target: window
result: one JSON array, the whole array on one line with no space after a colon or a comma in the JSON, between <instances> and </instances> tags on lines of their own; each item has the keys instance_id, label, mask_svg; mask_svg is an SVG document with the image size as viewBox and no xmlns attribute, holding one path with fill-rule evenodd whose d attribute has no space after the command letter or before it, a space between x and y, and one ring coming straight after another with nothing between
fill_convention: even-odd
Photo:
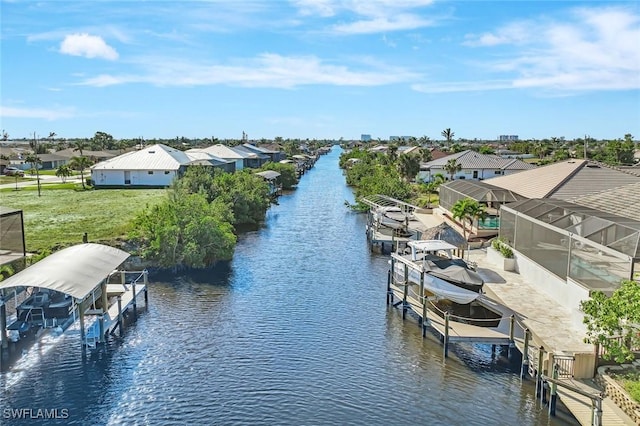
<instances>
[{"instance_id":1,"label":"window","mask_svg":"<svg viewBox=\"0 0 640 426\"><path fill-rule=\"evenodd\" d=\"M494 171L494 174L498 175L502 174L501 170L498 170Z\"/></svg>"},{"instance_id":2,"label":"window","mask_svg":"<svg viewBox=\"0 0 640 426\"><path fill-rule=\"evenodd\" d=\"M165 176L166 175L170 174L170 171L164 171Z\"/></svg>"},{"instance_id":3,"label":"window","mask_svg":"<svg viewBox=\"0 0 640 426\"><path fill-rule=\"evenodd\" d=\"M153 175L155 173L152 171L148 171L149 176L150 175Z\"/></svg>"}]
</instances>

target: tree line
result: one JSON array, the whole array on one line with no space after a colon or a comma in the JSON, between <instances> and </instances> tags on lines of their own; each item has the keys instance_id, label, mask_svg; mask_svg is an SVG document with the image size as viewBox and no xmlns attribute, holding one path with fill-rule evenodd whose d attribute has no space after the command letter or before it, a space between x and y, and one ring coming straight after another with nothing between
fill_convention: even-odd
<instances>
[{"instance_id":1,"label":"tree line","mask_svg":"<svg viewBox=\"0 0 640 426\"><path fill-rule=\"evenodd\" d=\"M132 241L136 243L140 255L164 268L182 269L187 268L204 268L209 267L220 261L232 259L236 242L235 227L242 225L254 225L262 221L271 201L268 185L262 178L247 169L231 173L222 172L203 166L189 167L181 178L174 181L164 201L154 207L146 209L133 220L133 230L130 235Z\"/></svg>"}]
</instances>

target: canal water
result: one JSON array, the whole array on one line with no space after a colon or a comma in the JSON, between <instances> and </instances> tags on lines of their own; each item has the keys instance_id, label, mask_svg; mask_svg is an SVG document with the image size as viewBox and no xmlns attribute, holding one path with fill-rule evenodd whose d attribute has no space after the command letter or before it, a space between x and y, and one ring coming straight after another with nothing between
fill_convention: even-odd
<instances>
[{"instance_id":1,"label":"canal water","mask_svg":"<svg viewBox=\"0 0 640 426\"><path fill-rule=\"evenodd\" d=\"M123 339L113 338L104 348L81 358L78 329L71 329L53 342L38 344L9 370L0 374L0 424L88 424L210 425L563 425L572 423L547 418L546 408L536 403L531 382L520 383L517 363L511 364L499 354L492 358L490 347L481 345L454 345L449 358L443 363L442 347L433 335L423 339L415 317L408 316L404 322L398 309L385 306L387 256L372 254L367 247L364 216L349 212L344 203L354 199L337 164L341 148L336 147L302 178L298 190L284 196L269 210L264 227L240 236L232 264L213 273L152 281L149 292L150 306L127 330ZM11 419L8 409L32 409L26 422ZM33 420L44 413L36 410L50 410L58 419Z\"/></svg>"}]
</instances>

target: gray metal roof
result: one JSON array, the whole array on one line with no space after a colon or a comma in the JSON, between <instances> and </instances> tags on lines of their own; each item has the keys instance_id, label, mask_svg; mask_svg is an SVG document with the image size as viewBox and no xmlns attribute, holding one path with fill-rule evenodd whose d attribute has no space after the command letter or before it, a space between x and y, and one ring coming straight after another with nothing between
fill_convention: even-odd
<instances>
[{"instance_id":1,"label":"gray metal roof","mask_svg":"<svg viewBox=\"0 0 640 426\"><path fill-rule=\"evenodd\" d=\"M181 166L189 164L191 160L185 153L181 151L162 144L156 144L137 151L132 151L99 163L90 168L97 170L178 170Z\"/></svg>"},{"instance_id":2,"label":"gray metal roof","mask_svg":"<svg viewBox=\"0 0 640 426\"><path fill-rule=\"evenodd\" d=\"M230 147L221 144L217 144L204 148L198 149L199 151L203 151L211 154L217 157L227 160L238 160L246 158L249 158L248 154L241 152L235 150Z\"/></svg>"},{"instance_id":3,"label":"gray metal roof","mask_svg":"<svg viewBox=\"0 0 640 426\"><path fill-rule=\"evenodd\" d=\"M251 143L246 143L242 145L246 149L263 154L276 154L280 152L275 150L265 148L250 144Z\"/></svg>"},{"instance_id":4,"label":"gray metal roof","mask_svg":"<svg viewBox=\"0 0 640 426\"><path fill-rule=\"evenodd\" d=\"M271 157L268 156L263 153L257 152L244 146L236 146L231 148L233 149L233 150L242 154L246 154L248 156L245 158L258 158L260 159L267 160Z\"/></svg>"},{"instance_id":5,"label":"gray metal roof","mask_svg":"<svg viewBox=\"0 0 640 426\"><path fill-rule=\"evenodd\" d=\"M640 258L640 225L639 221L600 211L587 207L562 200L552 199L530 199L508 204L507 208L523 214L585 238L635 258Z\"/></svg>"},{"instance_id":6,"label":"gray metal roof","mask_svg":"<svg viewBox=\"0 0 640 426\"><path fill-rule=\"evenodd\" d=\"M83 299L88 295L116 268L128 258L129 254L121 250L105 245L89 243L69 247L54 253L22 271L0 282L0 289L33 286L58 291L79 299Z\"/></svg>"}]
</instances>

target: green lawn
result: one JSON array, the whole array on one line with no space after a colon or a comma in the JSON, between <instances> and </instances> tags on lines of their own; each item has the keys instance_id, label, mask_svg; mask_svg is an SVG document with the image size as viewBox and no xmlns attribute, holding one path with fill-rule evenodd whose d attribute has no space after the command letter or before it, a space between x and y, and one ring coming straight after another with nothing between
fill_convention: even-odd
<instances>
[{"instance_id":1,"label":"green lawn","mask_svg":"<svg viewBox=\"0 0 640 426\"><path fill-rule=\"evenodd\" d=\"M42 196L38 197L35 186L29 190L11 191L3 190L0 194L0 205L23 210L26 245L29 252L81 243L84 231L88 233L89 241L106 241L127 235L130 220L147 206L155 205L163 199L166 193L165 189L122 189L79 191L71 189L46 189L42 191Z\"/></svg>"}]
</instances>

